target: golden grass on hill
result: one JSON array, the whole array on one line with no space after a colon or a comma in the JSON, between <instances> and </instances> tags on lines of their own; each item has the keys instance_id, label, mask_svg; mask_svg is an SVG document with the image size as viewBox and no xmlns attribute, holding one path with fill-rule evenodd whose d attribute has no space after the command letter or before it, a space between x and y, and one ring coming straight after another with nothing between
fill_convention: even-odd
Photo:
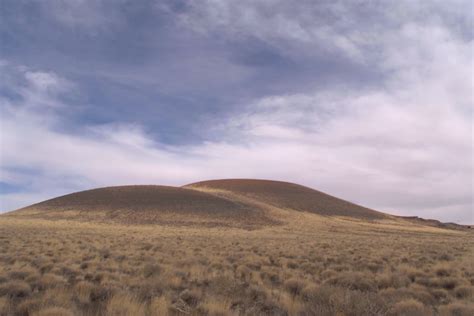
<instances>
[{"instance_id":1,"label":"golden grass on hill","mask_svg":"<svg viewBox=\"0 0 474 316\"><path fill-rule=\"evenodd\" d=\"M321 215L338 216L348 216L356 218L369 219L369 220L386 218L386 214L369 209L329 195L319 191L293 183L278 181L251 179L225 179L221 180L209 180L186 185L185 188L200 190L207 192L212 192L217 190L223 192L231 192L235 196L245 196L272 205L272 206L297 211L310 212Z\"/></svg>"}]
</instances>

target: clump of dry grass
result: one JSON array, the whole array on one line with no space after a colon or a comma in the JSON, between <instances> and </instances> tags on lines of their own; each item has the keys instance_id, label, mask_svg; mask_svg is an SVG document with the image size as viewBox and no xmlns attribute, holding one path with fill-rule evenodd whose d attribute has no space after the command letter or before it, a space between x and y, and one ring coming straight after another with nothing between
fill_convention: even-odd
<instances>
[{"instance_id":1,"label":"clump of dry grass","mask_svg":"<svg viewBox=\"0 0 474 316\"><path fill-rule=\"evenodd\" d=\"M284 286L287 291L294 297L301 294L302 291L305 286L305 284L303 281L293 278L284 282Z\"/></svg>"},{"instance_id":2,"label":"clump of dry grass","mask_svg":"<svg viewBox=\"0 0 474 316\"><path fill-rule=\"evenodd\" d=\"M337 286L347 288L351 290L356 290L364 292L373 291L377 288L375 282L371 276L367 274L358 272L342 272L324 282L328 284Z\"/></svg>"},{"instance_id":3,"label":"clump of dry grass","mask_svg":"<svg viewBox=\"0 0 474 316\"><path fill-rule=\"evenodd\" d=\"M11 309L11 304L8 298L6 297L0 297L0 315L7 315L12 314L13 311Z\"/></svg>"},{"instance_id":4,"label":"clump of dry grass","mask_svg":"<svg viewBox=\"0 0 474 316\"><path fill-rule=\"evenodd\" d=\"M452 303L447 305L441 306L439 309L439 314L442 316L472 316L474 313L474 307L472 303L473 302L466 304L467 303L463 303L455 302L457 303Z\"/></svg>"},{"instance_id":5,"label":"clump of dry grass","mask_svg":"<svg viewBox=\"0 0 474 316\"><path fill-rule=\"evenodd\" d=\"M143 269L143 276L146 278L154 277L159 275L161 273L162 269L158 264L154 264L150 263L148 264L146 264Z\"/></svg>"},{"instance_id":6,"label":"clump of dry grass","mask_svg":"<svg viewBox=\"0 0 474 316\"><path fill-rule=\"evenodd\" d=\"M473 300L474 298L474 290L472 286L461 285L461 286L455 288L454 293L455 297L459 299L468 299Z\"/></svg>"},{"instance_id":7,"label":"clump of dry grass","mask_svg":"<svg viewBox=\"0 0 474 316\"><path fill-rule=\"evenodd\" d=\"M167 298L163 296L159 296L161 297L156 297L152 299L150 303L149 310L151 316L166 316L170 314L169 312L169 308L171 304Z\"/></svg>"},{"instance_id":8,"label":"clump of dry grass","mask_svg":"<svg viewBox=\"0 0 474 316\"><path fill-rule=\"evenodd\" d=\"M37 298L28 298L23 300L16 306L16 310L18 314L23 315L30 315L39 310L42 304L41 300Z\"/></svg>"},{"instance_id":9,"label":"clump of dry grass","mask_svg":"<svg viewBox=\"0 0 474 316\"><path fill-rule=\"evenodd\" d=\"M204 314L212 316L223 316L228 315L230 309L230 305L228 301L224 300L220 300L215 298L209 298L208 300L204 301L201 305L201 309ZM159 314L162 315L166 315L164 314Z\"/></svg>"},{"instance_id":10,"label":"clump of dry grass","mask_svg":"<svg viewBox=\"0 0 474 316\"><path fill-rule=\"evenodd\" d=\"M408 299L399 302L395 304L394 305L389 312L391 314L389 315L404 316L410 316L415 315L422 316L426 315L427 316L432 314L429 309L425 307L422 303L416 300L412 299Z\"/></svg>"},{"instance_id":11,"label":"clump of dry grass","mask_svg":"<svg viewBox=\"0 0 474 316\"><path fill-rule=\"evenodd\" d=\"M31 293L31 287L27 282L18 280L13 280L7 282L0 285L0 296L5 296L11 299L19 299L28 297Z\"/></svg>"},{"instance_id":12,"label":"clump of dry grass","mask_svg":"<svg viewBox=\"0 0 474 316\"><path fill-rule=\"evenodd\" d=\"M140 302L134 297L128 294L120 293L115 295L108 301L106 309L106 315L117 316L141 315L145 315L146 308L144 304Z\"/></svg>"},{"instance_id":13,"label":"clump of dry grass","mask_svg":"<svg viewBox=\"0 0 474 316\"><path fill-rule=\"evenodd\" d=\"M37 312L32 313L33 316L74 316L74 312L69 310L65 308L59 307L48 307L46 308L41 310Z\"/></svg>"},{"instance_id":14,"label":"clump of dry grass","mask_svg":"<svg viewBox=\"0 0 474 316\"><path fill-rule=\"evenodd\" d=\"M88 281L79 281L74 287L75 296L79 304L86 305L86 304L90 304L92 299L93 299L93 295L96 289L96 285Z\"/></svg>"}]
</instances>

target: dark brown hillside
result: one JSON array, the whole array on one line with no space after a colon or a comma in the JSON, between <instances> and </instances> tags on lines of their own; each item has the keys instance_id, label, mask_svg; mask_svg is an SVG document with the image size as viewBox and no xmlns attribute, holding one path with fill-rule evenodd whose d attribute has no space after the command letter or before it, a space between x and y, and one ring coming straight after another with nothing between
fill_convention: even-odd
<instances>
[{"instance_id":1,"label":"dark brown hillside","mask_svg":"<svg viewBox=\"0 0 474 316\"><path fill-rule=\"evenodd\" d=\"M280 219L271 210L285 209L327 216L342 216L368 220L388 218L388 215L342 200L307 187L291 183L265 180L243 179L231 179L227 180L215 180L193 183L181 188L168 186L146 185L108 187L73 193L29 206L5 215L26 218L38 218L54 220L69 219L81 221L114 222L134 224L185 225L224 226L254 228L280 223Z\"/></svg>"},{"instance_id":2,"label":"dark brown hillside","mask_svg":"<svg viewBox=\"0 0 474 316\"><path fill-rule=\"evenodd\" d=\"M256 199L281 208L303 211L329 216L342 216L353 217L363 219L379 219L388 218L386 214L369 209L332 196L310 188L292 183L277 181L249 179L227 179L223 180L212 180L194 183L186 185L187 188L224 190Z\"/></svg>"},{"instance_id":3,"label":"dark brown hillside","mask_svg":"<svg viewBox=\"0 0 474 316\"><path fill-rule=\"evenodd\" d=\"M257 226L272 223L271 219L267 218L262 210L251 207L223 198L195 190L166 186L144 185L101 188L74 193L45 201L10 213L14 216L29 216L53 219L72 218L80 220L91 220L116 221L134 224L182 224L203 223L207 225L246 226Z\"/></svg>"}]
</instances>

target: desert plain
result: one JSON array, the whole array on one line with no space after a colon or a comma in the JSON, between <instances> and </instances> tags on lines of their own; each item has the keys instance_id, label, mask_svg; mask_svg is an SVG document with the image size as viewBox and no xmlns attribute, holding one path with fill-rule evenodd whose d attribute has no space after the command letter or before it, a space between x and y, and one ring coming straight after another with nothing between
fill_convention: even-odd
<instances>
[{"instance_id":1,"label":"desert plain","mask_svg":"<svg viewBox=\"0 0 474 316\"><path fill-rule=\"evenodd\" d=\"M469 227L394 216L359 206L308 188L289 183L257 180L220 180L202 182L180 188L160 186L134 186L105 188L81 192L43 202L0 216L0 315L291 315L474 315L474 231Z\"/></svg>"}]
</instances>

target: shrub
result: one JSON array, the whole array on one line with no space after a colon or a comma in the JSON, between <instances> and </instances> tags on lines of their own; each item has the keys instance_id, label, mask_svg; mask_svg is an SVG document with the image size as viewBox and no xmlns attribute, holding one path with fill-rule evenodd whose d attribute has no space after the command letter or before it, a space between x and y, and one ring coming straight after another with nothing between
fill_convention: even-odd
<instances>
[{"instance_id":1,"label":"shrub","mask_svg":"<svg viewBox=\"0 0 474 316\"><path fill-rule=\"evenodd\" d=\"M200 310L204 315L215 316L225 316L229 314L229 304L228 302L224 300L212 299L208 299L200 305ZM161 314L159 315L163 315L165 314Z\"/></svg>"},{"instance_id":2,"label":"shrub","mask_svg":"<svg viewBox=\"0 0 474 316\"><path fill-rule=\"evenodd\" d=\"M153 316L167 316L169 313L169 305L170 305L167 299L163 296L159 297L158 297L151 300L150 309L150 315Z\"/></svg>"},{"instance_id":3,"label":"shrub","mask_svg":"<svg viewBox=\"0 0 474 316\"><path fill-rule=\"evenodd\" d=\"M96 286L94 284L87 281L82 281L78 283L77 283L74 288L75 296L79 303L82 304L89 304L91 301L91 296L94 291Z\"/></svg>"},{"instance_id":4,"label":"shrub","mask_svg":"<svg viewBox=\"0 0 474 316\"><path fill-rule=\"evenodd\" d=\"M238 266L236 270L236 274L239 279L246 280L250 280L252 275L252 270L246 266Z\"/></svg>"},{"instance_id":5,"label":"shrub","mask_svg":"<svg viewBox=\"0 0 474 316\"><path fill-rule=\"evenodd\" d=\"M314 284L304 287L301 292L301 297L303 301L311 301L318 292L319 290L319 286Z\"/></svg>"},{"instance_id":6,"label":"shrub","mask_svg":"<svg viewBox=\"0 0 474 316\"><path fill-rule=\"evenodd\" d=\"M82 262L80 265L80 269L84 270L88 268L89 267L89 263L87 262Z\"/></svg>"},{"instance_id":7,"label":"shrub","mask_svg":"<svg viewBox=\"0 0 474 316\"><path fill-rule=\"evenodd\" d=\"M378 275L375 279L376 284L379 289L394 288L399 288L408 286L410 284L410 280L407 276L399 274L400 273L383 273L385 274Z\"/></svg>"},{"instance_id":8,"label":"shrub","mask_svg":"<svg viewBox=\"0 0 474 316\"><path fill-rule=\"evenodd\" d=\"M261 315L284 316L288 316L288 313L274 302L270 300L265 300L257 304L247 312L250 314Z\"/></svg>"},{"instance_id":9,"label":"shrub","mask_svg":"<svg viewBox=\"0 0 474 316\"><path fill-rule=\"evenodd\" d=\"M47 306L62 307L67 309L70 308L73 301L73 297L72 292L63 288L59 288L57 287L46 290L41 298L42 305Z\"/></svg>"},{"instance_id":10,"label":"shrub","mask_svg":"<svg viewBox=\"0 0 474 316\"><path fill-rule=\"evenodd\" d=\"M198 290L191 290L187 289L183 291L182 291L179 296L186 304L192 307L196 307L201 297L201 295L196 291Z\"/></svg>"},{"instance_id":11,"label":"shrub","mask_svg":"<svg viewBox=\"0 0 474 316\"><path fill-rule=\"evenodd\" d=\"M287 264L287 267L290 269L296 269L298 268L298 264L297 263L293 261L289 261Z\"/></svg>"},{"instance_id":12,"label":"shrub","mask_svg":"<svg viewBox=\"0 0 474 316\"><path fill-rule=\"evenodd\" d=\"M446 261L452 261L453 259L454 258L450 255L445 253L446 254L443 254L439 256L439 260Z\"/></svg>"},{"instance_id":13,"label":"shrub","mask_svg":"<svg viewBox=\"0 0 474 316\"><path fill-rule=\"evenodd\" d=\"M27 298L18 304L16 308L17 313L21 315L32 315L35 311L39 310L39 308L42 304L40 303L42 303L40 299ZM0 315L2 315L1 312Z\"/></svg>"},{"instance_id":14,"label":"shrub","mask_svg":"<svg viewBox=\"0 0 474 316\"><path fill-rule=\"evenodd\" d=\"M434 271L437 276L442 277L450 276L452 273L452 268L448 265L444 263L440 263L434 267Z\"/></svg>"},{"instance_id":15,"label":"shrub","mask_svg":"<svg viewBox=\"0 0 474 316\"><path fill-rule=\"evenodd\" d=\"M74 313L71 311L65 308L61 307L48 307L44 309L32 314L34 316L74 316Z\"/></svg>"},{"instance_id":16,"label":"shrub","mask_svg":"<svg viewBox=\"0 0 474 316\"><path fill-rule=\"evenodd\" d=\"M93 288L90 295L90 299L92 303L97 302L103 302L110 298L114 293L115 291L109 287L104 285L98 285Z\"/></svg>"},{"instance_id":17,"label":"shrub","mask_svg":"<svg viewBox=\"0 0 474 316\"><path fill-rule=\"evenodd\" d=\"M415 316L431 315L430 311L420 302L416 300L412 299L408 299L408 300L401 301L395 304L390 310L390 315L403 316Z\"/></svg>"},{"instance_id":18,"label":"shrub","mask_svg":"<svg viewBox=\"0 0 474 316\"><path fill-rule=\"evenodd\" d=\"M299 295L302 291L305 286L305 283L297 279L290 279L284 282L284 287L293 297Z\"/></svg>"},{"instance_id":19,"label":"shrub","mask_svg":"<svg viewBox=\"0 0 474 316\"><path fill-rule=\"evenodd\" d=\"M410 267L403 267L405 268L401 269L401 272L409 278L411 282L415 282L419 279L428 277L427 276L426 273L418 269Z\"/></svg>"},{"instance_id":20,"label":"shrub","mask_svg":"<svg viewBox=\"0 0 474 316\"><path fill-rule=\"evenodd\" d=\"M9 278L12 279L19 279L23 280L29 276L33 274L37 274L36 270L35 270L31 268L23 268L23 269L11 271L8 274Z\"/></svg>"},{"instance_id":21,"label":"shrub","mask_svg":"<svg viewBox=\"0 0 474 316\"><path fill-rule=\"evenodd\" d=\"M0 297L0 315L8 315L12 314L10 311L10 305L9 300L5 297Z\"/></svg>"},{"instance_id":22,"label":"shrub","mask_svg":"<svg viewBox=\"0 0 474 316\"><path fill-rule=\"evenodd\" d=\"M459 303L452 303L445 306L440 306L439 311L440 316L470 316L474 315L474 307L471 305L467 305Z\"/></svg>"},{"instance_id":23,"label":"shrub","mask_svg":"<svg viewBox=\"0 0 474 316\"><path fill-rule=\"evenodd\" d=\"M443 289L435 289L431 291L431 293L435 300L440 304L445 304L450 303L451 300L448 291L447 291Z\"/></svg>"},{"instance_id":24,"label":"shrub","mask_svg":"<svg viewBox=\"0 0 474 316\"><path fill-rule=\"evenodd\" d=\"M161 273L162 269L161 268L158 264L146 264L143 269L143 276L146 278L157 276Z\"/></svg>"},{"instance_id":25,"label":"shrub","mask_svg":"<svg viewBox=\"0 0 474 316\"><path fill-rule=\"evenodd\" d=\"M183 300L179 299L172 304L171 303L170 310L174 313L172 314L184 315L182 314L187 315L191 314L192 310L190 306L186 304Z\"/></svg>"},{"instance_id":26,"label":"shrub","mask_svg":"<svg viewBox=\"0 0 474 316\"><path fill-rule=\"evenodd\" d=\"M472 287L466 286L458 286L454 291L456 297L460 299L469 298L473 296L473 291Z\"/></svg>"},{"instance_id":27,"label":"shrub","mask_svg":"<svg viewBox=\"0 0 474 316\"><path fill-rule=\"evenodd\" d=\"M29 296L31 293L31 288L29 284L23 281L18 280L14 280L0 285L0 296L6 295L10 298L23 298Z\"/></svg>"},{"instance_id":28,"label":"shrub","mask_svg":"<svg viewBox=\"0 0 474 316\"><path fill-rule=\"evenodd\" d=\"M54 265L50 263L46 263L39 267L39 268L40 273L45 273L49 272L53 269Z\"/></svg>"},{"instance_id":29,"label":"shrub","mask_svg":"<svg viewBox=\"0 0 474 316\"><path fill-rule=\"evenodd\" d=\"M415 284L408 289L408 293L415 299L427 305L431 305L435 303L436 303L436 301L434 297L423 287Z\"/></svg>"},{"instance_id":30,"label":"shrub","mask_svg":"<svg viewBox=\"0 0 474 316\"><path fill-rule=\"evenodd\" d=\"M452 290L453 289L457 286L458 282L458 280L454 278L443 278L438 282L440 286L448 290Z\"/></svg>"},{"instance_id":31,"label":"shrub","mask_svg":"<svg viewBox=\"0 0 474 316\"><path fill-rule=\"evenodd\" d=\"M343 272L325 281L326 284L347 288L350 290L357 290L365 292L372 291L376 289L375 283L370 277L365 274L356 272Z\"/></svg>"},{"instance_id":32,"label":"shrub","mask_svg":"<svg viewBox=\"0 0 474 316\"><path fill-rule=\"evenodd\" d=\"M268 280L272 287L281 283L278 274L271 272L263 271L259 273L262 280Z\"/></svg>"},{"instance_id":33,"label":"shrub","mask_svg":"<svg viewBox=\"0 0 474 316\"><path fill-rule=\"evenodd\" d=\"M338 274L335 270L329 269L327 270L326 270L321 273L321 277L322 279L326 279L331 278Z\"/></svg>"},{"instance_id":34,"label":"shrub","mask_svg":"<svg viewBox=\"0 0 474 316\"><path fill-rule=\"evenodd\" d=\"M267 293L261 288L255 285L251 286L245 290L245 296L241 297L246 299L251 303L258 302L256 301L263 302L267 297Z\"/></svg>"},{"instance_id":35,"label":"shrub","mask_svg":"<svg viewBox=\"0 0 474 316\"><path fill-rule=\"evenodd\" d=\"M148 280L139 280L130 284L130 288L134 291L139 299L143 301L148 301L155 297L163 295L163 289L164 285L162 282L158 282L154 280L146 279Z\"/></svg>"},{"instance_id":36,"label":"shrub","mask_svg":"<svg viewBox=\"0 0 474 316\"><path fill-rule=\"evenodd\" d=\"M111 255L110 249L106 248L103 248L98 251L99 252L99 256L103 259L108 259Z\"/></svg>"},{"instance_id":37,"label":"shrub","mask_svg":"<svg viewBox=\"0 0 474 316\"><path fill-rule=\"evenodd\" d=\"M35 285L35 288L37 288L41 291L46 289L55 287L62 286L66 283L63 277L51 273L47 273L42 276L41 277Z\"/></svg>"},{"instance_id":38,"label":"shrub","mask_svg":"<svg viewBox=\"0 0 474 316\"><path fill-rule=\"evenodd\" d=\"M378 294L384 298L392 304L406 299L410 299L413 298L412 293L406 288L396 288L398 289L392 288L388 288L379 291Z\"/></svg>"},{"instance_id":39,"label":"shrub","mask_svg":"<svg viewBox=\"0 0 474 316\"><path fill-rule=\"evenodd\" d=\"M121 293L113 296L107 303L106 311L107 315L116 316L121 316L138 315L136 316L144 315L146 310L144 304L140 303L137 299L129 295Z\"/></svg>"},{"instance_id":40,"label":"shrub","mask_svg":"<svg viewBox=\"0 0 474 316\"><path fill-rule=\"evenodd\" d=\"M303 293L304 307L303 315L345 315L349 316L368 315L386 315L388 307L384 299L380 296L374 293L349 290L345 288L337 287L326 285L320 286L312 286L304 289Z\"/></svg>"}]
</instances>

